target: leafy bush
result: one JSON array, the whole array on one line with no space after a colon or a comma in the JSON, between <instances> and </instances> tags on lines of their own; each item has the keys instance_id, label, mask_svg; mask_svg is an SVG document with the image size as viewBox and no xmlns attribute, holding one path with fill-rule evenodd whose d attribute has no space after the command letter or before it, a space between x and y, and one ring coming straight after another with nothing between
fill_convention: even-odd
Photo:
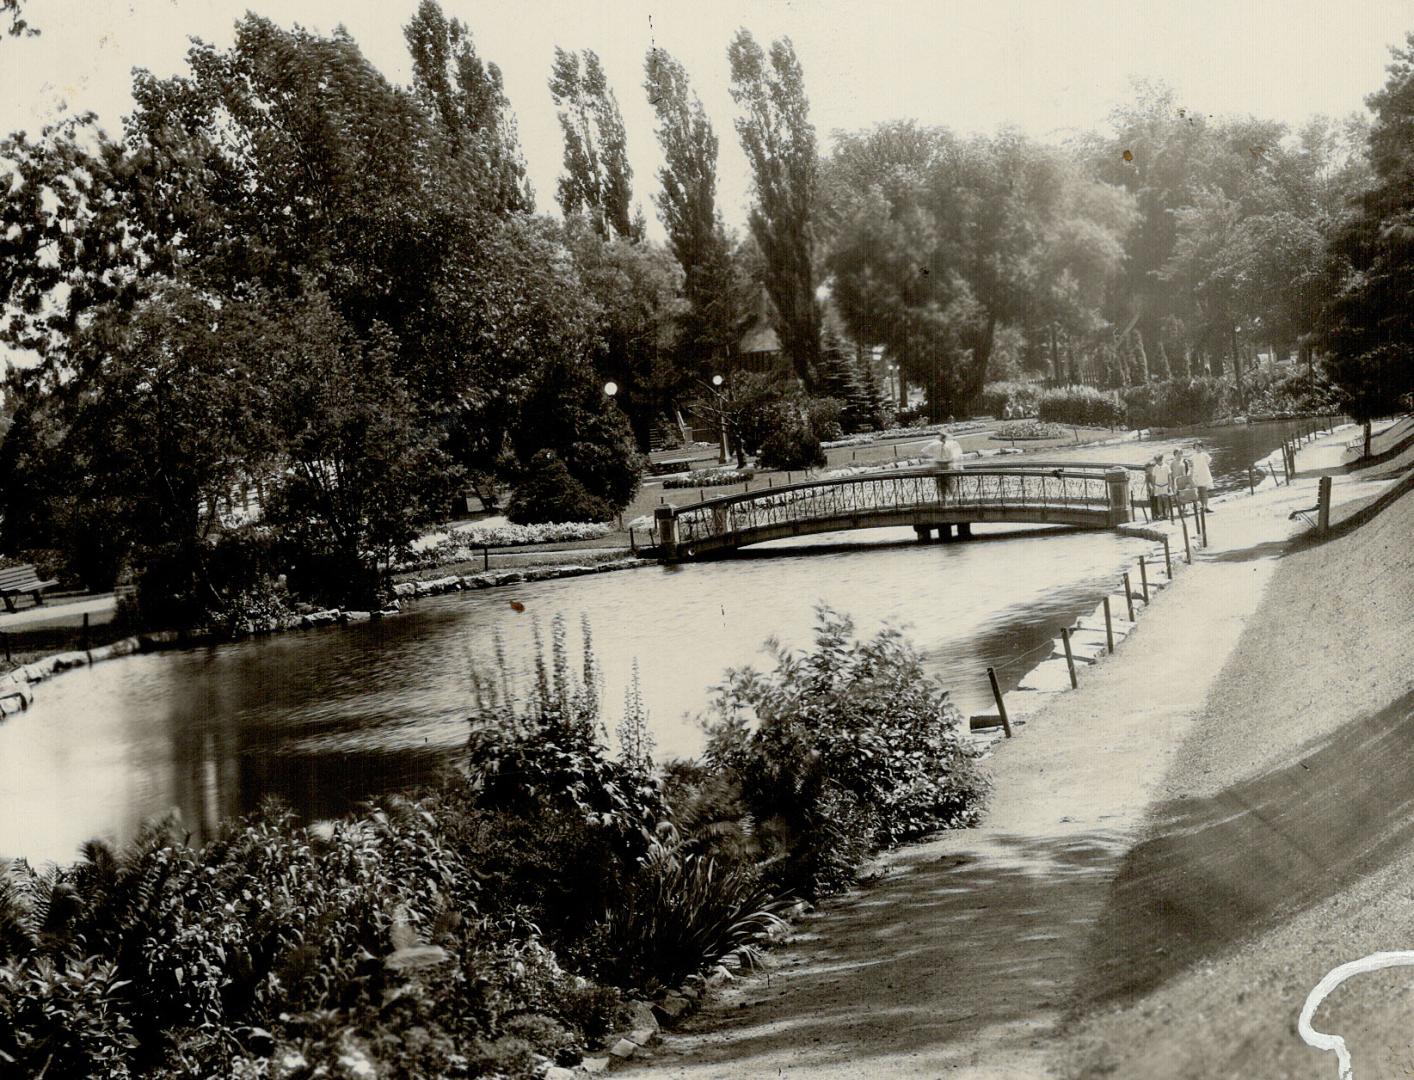
<instances>
[{"instance_id":1,"label":"leafy bush","mask_svg":"<svg viewBox=\"0 0 1414 1080\"><path fill-rule=\"evenodd\" d=\"M827 459L819 438L807 422L794 412L781 416L779 425L772 430L761 444L758 451L758 465L763 468L792 470L822 467L826 464Z\"/></svg>"},{"instance_id":2,"label":"leafy bush","mask_svg":"<svg viewBox=\"0 0 1414 1080\"><path fill-rule=\"evenodd\" d=\"M564 462L552 450L541 450L534 455L509 503L506 516L513 524L524 525L557 522L604 522L613 518L615 512L609 502L594 495L570 473Z\"/></svg>"},{"instance_id":3,"label":"leafy bush","mask_svg":"<svg viewBox=\"0 0 1414 1080\"><path fill-rule=\"evenodd\" d=\"M772 643L776 671L732 670L713 699L706 760L736 779L749 812L776 838L768 855L780 858L779 884L809 894L840 887L869 848L971 821L985 786L959 730L961 715L945 693L923 673L920 657L897 630L887 628L868 641L851 641L853 623L823 605L818 609L814 651L795 655Z\"/></svg>"},{"instance_id":4,"label":"leafy bush","mask_svg":"<svg viewBox=\"0 0 1414 1080\"><path fill-rule=\"evenodd\" d=\"M702 469L692 471L680 477L671 477L665 480L662 486L666 489L684 489L702 487L729 486L746 482L753 478L755 474L753 469Z\"/></svg>"},{"instance_id":5,"label":"leafy bush","mask_svg":"<svg viewBox=\"0 0 1414 1080\"><path fill-rule=\"evenodd\" d=\"M833 397L814 397L808 399L805 406L808 424L821 440L830 440L844 437L845 432L842 422L845 412L845 402ZM851 425L855 430L859 430L863 423Z\"/></svg>"},{"instance_id":6,"label":"leafy bush","mask_svg":"<svg viewBox=\"0 0 1414 1080\"><path fill-rule=\"evenodd\" d=\"M986 384L974 402L974 412L1000 419L1027 418L1037 416L1044 387L1036 382L999 381Z\"/></svg>"},{"instance_id":7,"label":"leafy bush","mask_svg":"<svg viewBox=\"0 0 1414 1080\"><path fill-rule=\"evenodd\" d=\"M1185 426L1209 423L1231 412L1236 399L1232 384L1213 376L1143 384L1122 391L1129 423L1136 428Z\"/></svg>"},{"instance_id":8,"label":"leafy bush","mask_svg":"<svg viewBox=\"0 0 1414 1080\"><path fill-rule=\"evenodd\" d=\"M622 900L609 911L601 927L603 960L599 972L615 984L636 986L675 985L686 976L720 960L741 946L752 956L757 945L773 927L783 924L778 913L787 905L764 888L759 871L749 862L721 861L711 855L681 850L670 832L668 842L656 839L646 852Z\"/></svg>"},{"instance_id":9,"label":"leafy bush","mask_svg":"<svg viewBox=\"0 0 1414 1080\"><path fill-rule=\"evenodd\" d=\"M1044 391L1036 413L1040 420L1077 426L1110 427L1123 426L1126 419L1125 404L1113 392L1104 392L1088 386L1067 386Z\"/></svg>"},{"instance_id":10,"label":"leafy bush","mask_svg":"<svg viewBox=\"0 0 1414 1080\"><path fill-rule=\"evenodd\" d=\"M1285 372L1281 370L1262 369L1243 378L1248 416L1275 416L1338 412L1342 407L1335 387L1321 375L1310 377L1304 372Z\"/></svg>"}]
</instances>

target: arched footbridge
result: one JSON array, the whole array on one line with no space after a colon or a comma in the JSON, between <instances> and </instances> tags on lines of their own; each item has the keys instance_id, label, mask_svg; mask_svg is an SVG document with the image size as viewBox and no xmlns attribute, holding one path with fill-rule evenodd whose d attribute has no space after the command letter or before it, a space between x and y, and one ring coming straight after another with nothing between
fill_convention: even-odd
<instances>
[{"instance_id":1,"label":"arched footbridge","mask_svg":"<svg viewBox=\"0 0 1414 1080\"><path fill-rule=\"evenodd\" d=\"M922 540L933 534L969 536L973 522L1060 525L1106 530L1133 520L1136 501L1144 497L1143 474L1130 466L1035 462L1021 468L979 467L951 472L922 468L868 472L761 489L680 506L655 507L656 553L671 561L703 557L773 540L836 531L890 527L912 527Z\"/></svg>"}]
</instances>

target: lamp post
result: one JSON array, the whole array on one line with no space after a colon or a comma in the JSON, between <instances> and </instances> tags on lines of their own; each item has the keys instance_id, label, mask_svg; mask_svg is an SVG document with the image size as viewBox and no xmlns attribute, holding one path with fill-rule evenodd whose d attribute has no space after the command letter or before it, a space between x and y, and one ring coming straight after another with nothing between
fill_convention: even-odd
<instances>
[{"instance_id":1,"label":"lamp post","mask_svg":"<svg viewBox=\"0 0 1414 1080\"><path fill-rule=\"evenodd\" d=\"M723 465L727 464L729 457L725 403L725 396L721 388L725 380L721 374L713 374L711 382L717 397L717 407L719 422L719 464Z\"/></svg>"}]
</instances>

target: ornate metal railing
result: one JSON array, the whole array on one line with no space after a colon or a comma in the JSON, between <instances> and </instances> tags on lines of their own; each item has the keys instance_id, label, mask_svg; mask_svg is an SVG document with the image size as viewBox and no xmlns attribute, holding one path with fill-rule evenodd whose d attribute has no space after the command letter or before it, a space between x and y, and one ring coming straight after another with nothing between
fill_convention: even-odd
<instances>
[{"instance_id":1,"label":"ornate metal railing","mask_svg":"<svg viewBox=\"0 0 1414 1080\"><path fill-rule=\"evenodd\" d=\"M1048 509L1093 513L1096 523L1104 524L1112 506L1109 485L1104 470L1058 468L1050 470L993 469L942 473L929 469L896 470L800 483L777 488L717 498L673 510L677 545L687 547L712 539L791 523L946 509L961 512L994 508L1034 510L1036 520L1045 521Z\"/></svg>"}]
</instances>

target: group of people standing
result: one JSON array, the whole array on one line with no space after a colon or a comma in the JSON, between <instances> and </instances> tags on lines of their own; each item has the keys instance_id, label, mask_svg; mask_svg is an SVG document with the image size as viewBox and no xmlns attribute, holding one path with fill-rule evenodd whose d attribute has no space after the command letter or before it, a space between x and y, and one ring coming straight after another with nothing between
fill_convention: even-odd
<instances>
[{"instance_id":1,"label":"group of people standing","mask_svg":"<svg viewBox=\"0 0 1414 1080\"><path fill-rule=\"evenodd\" d=\"M1211 458L1202 443L1195 443L1191 453L1176 447L1168 459L1161 452L1145 465L1144 473L1149 500L1151 518L1167 520L1179 502L1197 500L1205 513L1211 511L1208 504L1209 494L1212 485Z\"/></svg>"}]
</instances>

